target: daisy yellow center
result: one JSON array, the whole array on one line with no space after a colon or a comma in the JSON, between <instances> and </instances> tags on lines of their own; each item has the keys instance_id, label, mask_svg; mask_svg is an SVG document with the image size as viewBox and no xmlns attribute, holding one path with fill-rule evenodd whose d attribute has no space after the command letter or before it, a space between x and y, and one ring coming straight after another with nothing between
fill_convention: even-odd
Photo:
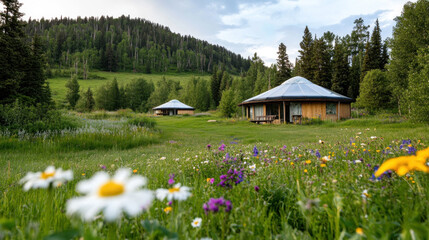
<instances>
[{"instance_id":1,"label":"daisy yellow center","mask_svg":"<svg viewBox=\"0 0 429 240\"><path fill-rule=\"evenodd\" d=\"M194 225L198 225L199 223L199 221L194 221Z\"/></svg>"},{"instance_id":2,"label":"daisy yellow center","mask_svg":"<svg viewBox=\"0 0 429 240\"><path fill-rule=\"evenodd\" d=\"M180 190L180 188L179 187L176 187L168 189L169 193L173 193L181 191Z\"/></svg>"},{"instance_id":3,"label":"daisy yellow center","mask_svg":"<svg viewBox=\"0 0 429 240\"><path fill-rule=\"evenodd\" d=\"M49 173L43 172L40 177L42 179L47 179L54 176L55 174L55 172L51 172Z\"/></svg>"},{"instance_id":4,"label":"daisy yellow center","mask_svg":"<svg viewBox=\"0 0 429 240\"><path fill-rule=\"evenodd\" d=\"M100 187L99 192L98 192L101 197L110 197L119 195L123 193L124 191L124 185L113 181L109 181Z\"/></svg>"}]
</instances>

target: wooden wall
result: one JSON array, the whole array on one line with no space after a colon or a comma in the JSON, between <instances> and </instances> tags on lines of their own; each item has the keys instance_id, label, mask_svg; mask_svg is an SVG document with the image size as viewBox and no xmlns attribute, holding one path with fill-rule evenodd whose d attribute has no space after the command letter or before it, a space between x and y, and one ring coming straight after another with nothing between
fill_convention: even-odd
<instances>
[{"instance_id":1,"label":"wooden wall","mask_svg":"<svg viewBox=\"0 0 429 240\"><path fill-rule=\"evenodd\" d=\"M351 109L350 103L342 103L340 104L340 108L338 109L338 101L336 104L336 114L326 114L326 102L303 102L302 105L302 117L311 119L312 118L319 118L322 120L329 120L334 121L338 120L338 110L341 110L340 111L340 118L342 119L346 119L351 117L350 113Z\"/></svg>"},{"instance_id":2,"label":"wooden wall","mask_svg":"<svg viewBox=\"0 0 429 240\"><path fill-rule=\"evenodd\" d=\"M179 115L190 114L188 115L193 115L194 114L194 110L177 110L177 114Z\"/></svg>"}]
</instances>

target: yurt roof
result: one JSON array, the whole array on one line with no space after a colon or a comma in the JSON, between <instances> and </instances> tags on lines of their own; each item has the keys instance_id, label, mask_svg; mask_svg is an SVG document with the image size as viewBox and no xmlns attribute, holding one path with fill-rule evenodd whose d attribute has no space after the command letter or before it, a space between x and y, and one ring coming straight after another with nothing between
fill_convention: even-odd
<instances>
[{"instance_id":1,"label":"yurt roof","mask_svg":"<svg viewBox=\"0 0 429 240\"><path fill-rule=\"evenodd\" d=\"M353 99L342 95L330 90L315 84L308 80L300 76L296 76L284 82L280 85L276 87L244 101L242 104L250 103L255 102L261 102L273 100L331 100L336 101L349 102L353 101Z\"/></svg>"},{"instance_id":2,"label":"yurt roof","mask_svg":"<svg viewBox=\"0 0 429 240\"><path fill-rule=\"evenodd\" d=\"M174 99L168 102L153 108L154 110L169 109L187 110L194 110L194 108L183 103L178 100Z\"/></svg>"}]
</instances>

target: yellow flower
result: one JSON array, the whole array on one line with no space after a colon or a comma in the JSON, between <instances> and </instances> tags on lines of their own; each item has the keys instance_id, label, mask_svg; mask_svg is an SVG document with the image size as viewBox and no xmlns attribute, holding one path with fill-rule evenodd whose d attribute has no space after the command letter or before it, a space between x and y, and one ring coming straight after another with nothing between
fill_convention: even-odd
<instances>
[{"instance_id":1,"label":"yellow flower","mask_svg":"<svg viewBox=\"0 0 429 240\"><path fill-rule=\"evenodd\" d=\"M391 149L389 148L391 147L386 147L387 150Z\"/></svg>"},{"instance_id":2,"label":"yellow flower","mask_svg":"<svg viewBox=\"0 0 429 240\"><path fill-rule=\"evenodd\" d=\"M352 145L353 146L357 145L353 142Z\"/></svg>"},{"instance_id":3,"label":"yellow flower","mask_svg":"<svg viewBox=\"0 0 429 240\"><path fill-rule=\"evenodd\" d=\"M290 165L294 165L294 163L292 162L290 162Z\"/></svg>"},{"instance_id":4,"label":"yellow flower","mask_svg":"<svg viewBox=\"0 0 429 240\"><path fill-rule=\"evenodd\" d=\"M413 155L409 156L403 156L389 159L382 164L375 174L376 177L378 177L388 170L393 170L400 176L404 175L410 171L421 171L429 174L429 168L426 164L426 161L429 156L429 148L417 152L416 156Z\"/></svg>"},{"instance_id":5,"label":"yellow flower","mask_svg":"<svg viewBox=\"0 0 429 240\"><path fill-rule=\"evenodd\" d=\"M326 164L321 164L320 167L326 167Z\"/></svg>"},{"instance_id":6,"label":"yellow flower","mask_svg":"<svg viewBox=\"0 0 429 240\"><path fill-rule=\"evenodd\" d=\"M381 150L376 150L377 153L381 152L379 151Z\"/></svg>"},{"instance_id":7,"label":"yellow flower","mask_svg":"<svg viewBox=\"0 0 429 240\"><path fill-rule=\"evenodd\" d=\"M363 229L359 227L360 228L356 228L356 233L359 235L363 235Z\"/></svg>"},{"instance_id":8,"label":"yellow flower","mask_svg":"<svg viewBox=\"0 0 429 240\"><path fill-rule=\"evenodd\" d=\"M304 155L299 154L298 158L299 157L302 157Z\"/></svg>"},{"instance_id":9,"label":"yellow flower","mask_svg":"<svg viewBox=\"0 0 429 240\"><path fill-rule=\"evenodd\" d=\"M172 211L172 207L171 206L167 206L169 207L164 208L164 212L168 214L168 213Z\"/></svg>"},{"instance_id":10,"label":"yellow flower","mask_svg":"<svg viewBox=\"0 0 429 240\"><path fill-rule=\"evenodd\" d=\"M306 160L306 163L309 164L311 163L311 160Z\"/></svg>"},{"instance_id":11,"label":"yellow flower","mask_svg":"<svg viewBox=\"0 0 429 240\"><path fill-rule=\"evenodd\" d=\"M137 173L137 169L135 169L134 168L133 173Z\"/></svg>"},{"instance_id":12,"label":"yellow flower","mask_svg":"<svg viewBox=\"0 0 429 240\"><path fill-rule=\"evenodd\" d=\"M308 172L307 169L304 169L304 172L307 173Z\"/></svg>"}]
</instances>

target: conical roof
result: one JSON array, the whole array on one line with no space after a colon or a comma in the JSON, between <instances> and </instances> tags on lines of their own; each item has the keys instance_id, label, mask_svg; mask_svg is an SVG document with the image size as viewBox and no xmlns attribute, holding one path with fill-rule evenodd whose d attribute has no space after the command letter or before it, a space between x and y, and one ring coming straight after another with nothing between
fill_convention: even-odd
<instances>
[{"instance_id":1,"label":"conical roof","mask_svg":"<svg viewBox=\"0 0 429 240\"><path fill-rule=\"evenodd\" d=\"M153 108L154 110L167 109L171 109L188 110L194 110L194 108L183 103L178 100L174 99L168 102Z\"/></svg>"},{"instance_id":2,"label":"conical roof","mask_svg":"<svg viewBox=\"0 0 429 240\"><path fill-rule=\"evenodd\" d=\"M354 100L350 98L337 93L323 87L319 86L304 78L299 76L296 76L284 82L280 85L276 87L258 95L248 99L243 102L242 104L253 102L259 102L271 100L317 100L329 100L350 102Z\"/></svg>"}]
</instances>

